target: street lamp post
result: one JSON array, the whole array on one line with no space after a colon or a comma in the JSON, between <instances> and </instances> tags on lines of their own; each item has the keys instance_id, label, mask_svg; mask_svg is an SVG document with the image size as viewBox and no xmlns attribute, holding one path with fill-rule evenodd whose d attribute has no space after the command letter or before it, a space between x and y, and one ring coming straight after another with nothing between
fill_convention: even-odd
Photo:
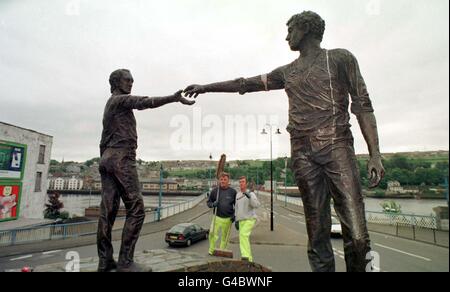
<instances>
[{"instance_id":1,"label":"street lamp post","mask_svg":"<svg viewBox=\"0 0 450 292\"><path fill-rule=\"evenodd\" d=\"M259 183L258 168L256 168L256 188L257 196L259 196L259 186L258 188Z\"/></svg>"},{"instance_id":2,"label":"street lamp post","mask_svg":"<svg viewBox=\"0 0 450 292\"><path fill-rule=\"evenodd\" d=\"M208 183L209 187L208 192L211 192L212 187L211 176L211 166L208 167L209 171L209 181ZM209 158L211 162L213 158L211 153L209 157Z\"/></svg>"},{"instance_id":3,"label":"street lamp post","mask_svg":"<svg viewBox=\"0 0 450 292\"><path fill-rule=\"evenodd\" d=\"M285 207L287 207L287 162L288 158L286 156L285 159L285 174L284 172L285 180Z\"/></svg>"},{"instance_id":4,"label":"street lamp post","mask_svg":"<svg viewBox=\"0 0 450 292\"><path fill-rule=\"evenodd\" d=\"M160 221L161 219L161 213L162 201L162 197L163 179L163 166L161 163L160 170L160 185L159 194L158 209L157 216L157 221Z\"/></svg>"},{"instance_id":5,"label":"street lamp post","mask_svg":"<svg viewBox=\"0 0 450 292\"><path fill-rule=\"evenodd\" d=\"M269 124L265 124L270 128L270 163L271 183L271 231L274 231L274 223L273 200L273 158L272 154L273 142L273 136L272 138L273 130L273 125ZM277 132L274 134L281 135L280 129L277 129ZM266 135L268 134L264 128L263 131L261 134Z\"/></svg>"},{"instance_id":6,"label":"street lamp post","mask_svg":"<svg viewBox=\"0 0 450 292\"><path fill-rule=\"evenodd\" d=\"M445 188L446 194L447 204L449 207L449 185L448 178L445 178Z\"/></svg>"}]
</instances>

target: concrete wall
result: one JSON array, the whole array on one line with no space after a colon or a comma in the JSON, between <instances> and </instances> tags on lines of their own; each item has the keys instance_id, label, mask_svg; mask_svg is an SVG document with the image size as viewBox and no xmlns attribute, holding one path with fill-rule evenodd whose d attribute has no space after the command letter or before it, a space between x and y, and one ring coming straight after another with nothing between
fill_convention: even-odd
<instances>
[{"instance_id":1,"label":"concrete wall","mask_svg":"<svg viewBox=\"0 0 450 292\"><path fill-rule=\"evenodd\" d=\"M38 219L43 219L44 204L47 202L47 181L52 147L53 137L30 130L0 122L0 140L27 145L26 162L22 184L22 193L19 218ZM41 186L41 192L35 192L36 175L37 171L42 173ZM38 161L40 145L45 145L45 149L44 164L38 164Z\"/></svg>"}]
</instances>

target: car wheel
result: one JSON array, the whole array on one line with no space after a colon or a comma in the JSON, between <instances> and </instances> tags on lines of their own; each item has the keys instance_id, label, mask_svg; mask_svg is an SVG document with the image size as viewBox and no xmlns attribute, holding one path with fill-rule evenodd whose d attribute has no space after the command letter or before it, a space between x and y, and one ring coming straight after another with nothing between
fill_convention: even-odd
<instances>
[{"instance_id":1,"label":"car wheel","mask_svg":"<svg viewBox=\"0 0 450 292\"><path fill-rule=\"evenodd\" d=\"M192 245L192 242L190 238L189 241L188 239L186 244L188 247Z\"/></svg>"}]
</instances>

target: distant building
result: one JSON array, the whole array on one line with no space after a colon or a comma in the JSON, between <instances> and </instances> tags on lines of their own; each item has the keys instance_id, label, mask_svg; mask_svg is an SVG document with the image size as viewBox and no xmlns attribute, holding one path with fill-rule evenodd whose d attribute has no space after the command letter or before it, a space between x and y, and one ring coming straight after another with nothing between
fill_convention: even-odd
<instances>
[{"instance_id":1,"label":"distant building","mask_svg":"<svg viewBox=\"0 0 450 292\"><path fill-rule=\"evenodd\" d=\"M53 180L54 184L53 182L53 187L54 188L50 187L50 189L57 190L64 190L64 188L65 180L63 178L59 177ZM52 184L50 181L50 185L51 187L52 185Z\"/></svg>"},{"instance_id":2,"label":"distant building","mask_svg":"<svg viewBox=\"0 0 450 292\"><path fill-rule=\"evenodd\" d=\"M410 188L406 189L403 187L401 185L398 181L389 181L387 185L387 191L385 192L392 194L415 194L419 193L419 190L417 189Z\"/></svg>"},{"instance_id":3,"label":"distant building","mask_svg":"<svg viewBox=\"0 0 450 292\"><path fill-rule=\"evenodd\" d=\"M160 183L159 179L141 179L140 181L141 191L145 192L152 191L159 191L160 187ZM166 179L163 180L162 190L165 191L177 191L178 189L178 182L174 180ZM93 185L93 189L96 190L100 190L102 189L102 185L100 180L94 180Z\"/></svg>"},{"instance_id":4,"label":"distant building","mask_svg":"<svg viewBox=\"0 0 450 292\"><path fill-rule=\"evenodd\" d=\"M301 195L299 188L295 186L294 187L290 186L285 187L284 185L280 185L282 186L277 186L277 188L276 193L280 195L284 195L285 193L289 196L296 197L300 197ZM270 183L269 184L270 186Z\"/></svg>"},{"instance_id":5,"label":"distant building","mask_svg":"<svg viewBox=\"0 0 450 292\"><path fill-rule=\"evenodd\" d=\"M179 185L185 189L196 189L200 190L207 189L208 187L208 180L200 179L184 179L184 181Z\"/></svg>"},{"instance_id":6,"label":"distant building","mask_svg":"<svg viewBox=\"0 0 450 292\"><path fill-rule=\"evenodd\" d=\"M398 192L400 193L404 191L404 189L398 181L389 181L387 185L387 191L390 192Z\"/></svg>"},{"instance_id":7,"label":"distant building","mask_svg":"<svg viewBox=\"0 0 450 292\"><path fill-rule=\"evenodd\" d=\"M48 183L48 189L51 190L79 190L83 189L83 181L81 178L77 178L74 176L70 177L53 177L49 178Z\"/></svg>"},{"instance_id":8,"label":"distant building","mask_svg":"<svg viewBox=\"0 0 450 292\"><path fill-rule=\"evenodd\" d=\"M75 176L72 176L71 178L67 180L67 190L81 190L83 187L83 180L78 178L75 178Z\"/></svg>"},{"instance_id":9,"label":"distant building","mask_svg":"<svg viewBox=\"0 0 450 292\"><path fill-rule=\"evenodd\" d=\"M160 189L160 183L159 179L149 179L145 180L140 180L141 186L141 190L144 191L159 191ZM178 189L178 183L174 180L164 179L162 182L162 190L165 191L177 191Z\"/></svg>"},{"instance_id":10,"label":"distant building","mask_svg":"<svg viewBox=\"0 0 450 292\"><path fill-rule=\"evenodd\" d=\"M93 184L93 189L96 190L100 190L102 189L102 185L100 180L95 180Z\"/></svg>"},{"instance_id":11,"label":"distant building","mask_svg":"<svg viewBox=\"0 0 450 292\"><path fill-rule=\"evenodd\" d=\"M31 219L43 219L43 213L47 199L47 180L50 163L50 158L53 140L53 137L42 133L1 122L0 123L0 202L1 208L0 221L24 218ZM11 202L7 205L3 205L1 201L6 199L10 200L15 197L15 202ZM5 210L10 213L4 213Z\"/></svg>"}]
</instances>

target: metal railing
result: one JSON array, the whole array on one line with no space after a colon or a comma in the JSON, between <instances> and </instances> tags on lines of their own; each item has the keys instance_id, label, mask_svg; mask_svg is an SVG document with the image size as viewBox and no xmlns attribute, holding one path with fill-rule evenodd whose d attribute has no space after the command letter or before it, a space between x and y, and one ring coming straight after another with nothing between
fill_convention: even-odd
<instances>
[{"instance_id":1,"label":"metal railing","mask_svg":"<svg viewBox=\"0 0 450 292\"><path fill-rule=\"evenodd\" d=\"M449 235L448 230L440 230L437 218L433 216L427 216L408 214L394 214L390 213L366 211L366 218L369 230L399 237L433 244L446 247L449 247ZM301 198L285 196L278 194L275 199L281 202L286 202L292 205L303 207L303 204ZM334 210L332 210L334 215ZM267 195L271 194L262 194Z\"/></svg>"},{"instance_id":2,"label":"metal railing","mask_svg":"<svg viewBox=\"0 0 450 292\"><path fill-rule=\"evenodd\" d=\"M420 228L437 229L437 221L436 217L432 216L427 216L404 214L396 214L390 213L378 212L366 211L366 218L368 222L373 223L385 225L398 226L414 226Z\"/></svg>"},{"instance_id":3,"label":"metal railing","mask_svg":"<svg viewBox=\"0 0 450 292\"><path fill-rule=\"evenodd\" d=\"M96 234L98 225L98 221L89 221L85 222L68 224L55 224L35 227L14 229L12 230L0 231L0 246L8 246L48 240L63 239L71 238ZM205 199L206 195L201 195L194 199L181 203L161 208L161 213L160 220L165 219L190 209L196 206ZM154 211L146 212L146 215L144 223L158 222L158 210ZM125 217L117 218L117 219L112 230L118 230L123 228L125 221Z\"/></svg>"},{"instance_id":4,"label":"metal railing","mask_svg":"<svg viewBox=\"0 0 450 292\"><path fill-rule=\"evenodd\" d=\"M296 197L292 197L283 195L277 195L276 198L279 201L298 206L303 207L303 203L301 199L301 198Z\"/></svg>"}]
</instances>

